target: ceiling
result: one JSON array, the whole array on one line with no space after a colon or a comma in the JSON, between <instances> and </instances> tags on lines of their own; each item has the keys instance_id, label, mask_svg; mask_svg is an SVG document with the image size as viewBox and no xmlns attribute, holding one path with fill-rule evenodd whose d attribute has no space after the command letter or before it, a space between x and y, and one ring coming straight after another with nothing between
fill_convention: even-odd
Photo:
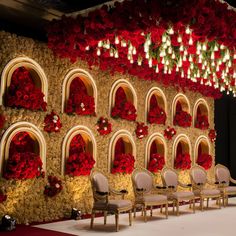
<instances>
[{"instance_id":1,"label":"ceiling","mask_svg":"<svg viewBox=\"0 0 236 236\"><path fill-rule=\"evenodd\" d=\"M0 30L3 30L43 41L47 40L46 36L45 27L46 23L53 19L59 19L63 15L72 15L79 12L83 13L91 9L96 8L96 6L106 3L107 4L111 4L115 1L113 0L112 1L106 0L45 0L0 0ZM230 5L236 7L236 0L226 0Z\"/></svg>"}]
</instances>

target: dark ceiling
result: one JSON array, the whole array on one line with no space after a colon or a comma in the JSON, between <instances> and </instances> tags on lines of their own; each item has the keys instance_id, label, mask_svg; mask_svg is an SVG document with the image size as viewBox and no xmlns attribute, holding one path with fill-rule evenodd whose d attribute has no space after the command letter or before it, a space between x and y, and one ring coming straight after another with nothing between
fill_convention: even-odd
<instances>
[{"instance_id":1,"label":"dark ceiling","mask_svg":"<svg viewBox=\"0 0 236 236\"><path fill-rule=\"evenodd\" d=\"M0 30L3 30L43 41L47 41L46 37L45 26L47 22L55 18L58 19L63 15L73 14L73 13L86 10L86 9L91 8L104 3L109 3L115 1L103 0L43 0L0 0ZM236 0L226 0L230 5L236 7Z\"/></svg>"}]
</instances>

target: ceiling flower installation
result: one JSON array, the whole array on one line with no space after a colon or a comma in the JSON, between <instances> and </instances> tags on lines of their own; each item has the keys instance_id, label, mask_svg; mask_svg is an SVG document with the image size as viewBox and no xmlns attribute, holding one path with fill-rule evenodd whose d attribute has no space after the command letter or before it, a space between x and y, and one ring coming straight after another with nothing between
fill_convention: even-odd
<instances>
[{"instance_id":1,"label":"ceiling flower installation","mask_svg":"<svg viewBox=\"0 0 236 236\"><path fill-rule=\"evenodd\" d=\"M171 0L167 1L155 0L138 0L136 1L125 1L121 3L116 2L113 8L104 7L89 13L87 17L79 16L75 18L64 17L58 21L52 21L48 29L48 46L61 58L69 57L73 63L78 58L86 60L91 65L99 65L102 70L110 70L112 74L115 72L128 73L143 79L159 81L166 86L170 85L199 92L206 96L219 98L222 91L232 92L236 96L235 80L236 76L236 46L236 12L225 3L213 0Z\"/></svg>"}]
</instances>

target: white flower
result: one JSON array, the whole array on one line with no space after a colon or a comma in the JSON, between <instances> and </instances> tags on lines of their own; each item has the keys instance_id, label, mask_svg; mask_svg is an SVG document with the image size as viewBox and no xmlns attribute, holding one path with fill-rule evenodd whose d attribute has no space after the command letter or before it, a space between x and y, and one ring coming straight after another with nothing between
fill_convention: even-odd
<instances>
[{"instance_id":1,"label":"white flower","mask_svg":"<svg viewBox=\"0 0 236 236\"><path fill-rule=\"evenodd\" d=\"M107 129L107 127L104 127L105 132Z\"/></svg>"},{"instance_id":2,"label":"white flower","mask_svg":"<svg viewBox=\"0 0 236 236\"><path fill-rule=\"evenodd\" d=\"M137 137L142 138L144 137L144 135L140 135Z\"/></svg>"},{"instance_id":3,"label":"white flower","mask_svg":"<svg viewBox=\"0 0 236 236\"><path fill-rule=\"evenodd\" d=\"M55 186L56 188L60 188L60 184L56 183Z\"/></svg>"},{"instance_id":4,"label":"white flower","mask_svg":"<svg viewBox=\"0 0 236 236\"><path fill-rule=\"evenodd\" d=\"M85 108L82 108L82 111L85 111Z\"/></svg>"},{"instance_id":5,"label":"white flower","mask_svg":"<svg viewBox=\"0 0 236 236\"><path fill-rule=\"evenodd\" d=\"M171 134L174 134L174 131L172 131Z\"/></svg>"},{"instance_id":6,"label":"white flower","mask_svg":"<svg viewBox=\"0 0 236 236\"><path fill-rule=\"evenodd\" d=\"M59 126L58 128L56 125L55 130L59 130Z\"/></svg>"},{"instance_id":7,"label":"white flower","mask_svg":"<svg viewBox=\"0 0 236 236\"><path fill-rule=\"evenodd\" d=\"M104 119L103 118L102 123L106 123L106 120Z\"/></svg>"},{"instance_id":8,"label":"white flower","mask_svg":"<svg viewBox=\"0 0 236 236\"><path fill-rule=\"evenodd\" d=\"M81 103L80 106L82 108L84 108L85 104L84 106L84 103Z\"/></svg>"},{"instance_id":9,"label":"white flower","mask_svg":"<svg viewBox=\"0 0 236 236\"><path fill-rule=\"evenodd\" d=\"M54 118L52 119L57 121L59 119L57 115L55 115L52 117Z\"/></svg>"},{"instance_id":10,"label":"white flower","mask_svg":"<svg viewBox=\"0 0 236 236\"><path fill-rule=\"evenodd\" d=\"M141 133L144 131L141 129L138 131Z\"/></svg>"}]
</instances>

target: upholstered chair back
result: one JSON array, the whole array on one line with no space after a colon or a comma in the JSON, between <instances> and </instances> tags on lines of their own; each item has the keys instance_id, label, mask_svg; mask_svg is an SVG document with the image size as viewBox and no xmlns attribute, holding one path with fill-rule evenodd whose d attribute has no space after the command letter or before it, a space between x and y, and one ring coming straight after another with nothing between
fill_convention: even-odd
<instances>
[{"instance_id":1,"label":"upholstered chair back","mask_svg":"<svg viewBox=\"0 0 236 236\"><path fill-rule=\"evenodd\" d=\"M192 168L191 171L191 176L192 180L195 184L199 184L203 185L206 184L207 180L207 174L205 170L200 167L196 166Z\"/></svg>"},{"instance_id":2,"label":"upholstered chair back","mask_svg":"<svg viewBox=\"0 0 236 236\"><path fill-rule=\"evenodd\" d=\"M230 180L230 173L228 169L229 168L224 167L226 166L220 165L216 165L215 168L215 175L216 181L220 183L224 183L229 184Z\"/></svg>"},{"instance_id":3,"label":"upholstered chair back","mask_svg":"<svg viewBox=\"0 0 236 236\"><path fill-rule=\"evenodd\" d=\"M95 172L92 177L92 183L94 191L103 192L109 192L109 188L108 179L103 174L99 172Z\"/></svg>"},{"instance_id":4,"label":"upholstered chair back","mask_svg":"<svg viewBox=\"0 0 236 236\"><path fill-rule=\"evenodd\" d=\"M145 171L139 171L135 173L133 177L134 187L137 189L142 189L146 192L144 193L148 193L152 190L153 184L153 180L152 176Z\"/></svg>"},{"instance_id":5,"label":"upholstered chair back","mask_svg":"<svg viewBox=\"0 0 236 236\"><path fill-rule=\"evenodd\" d=\"M173 170L169 168L165 169L164 170L162 173L163 181L165 185L165 186L169 187L167 186L172 186L176 188L178 185L178 177L177 173Z\"/></svg>"}]
</instances>

